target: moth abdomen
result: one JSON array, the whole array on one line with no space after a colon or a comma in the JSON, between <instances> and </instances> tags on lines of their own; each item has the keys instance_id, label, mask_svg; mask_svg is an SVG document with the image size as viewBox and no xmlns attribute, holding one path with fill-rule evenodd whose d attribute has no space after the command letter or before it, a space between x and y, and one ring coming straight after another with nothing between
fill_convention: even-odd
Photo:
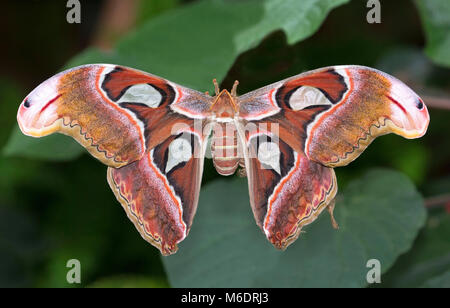
<instances>
[{"instance_id":1,"label":"moth abdomen","mask_svg":"<svg viewBox=\"0 0 450 308\"><path fill-rule=\"evenodd\" d=\"M211 151L212 155L213 163L218 173L225 176L232 175L236 170L239 164L241 158L238 144L237 133L234 123L215 123L211 146Z\"/></svg>"}]
</instances>

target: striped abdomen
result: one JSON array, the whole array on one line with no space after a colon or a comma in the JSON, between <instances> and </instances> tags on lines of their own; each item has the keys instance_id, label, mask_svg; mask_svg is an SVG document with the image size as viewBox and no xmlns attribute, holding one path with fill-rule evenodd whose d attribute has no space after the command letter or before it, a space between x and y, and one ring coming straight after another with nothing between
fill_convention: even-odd
<instances>
[{"instance_id":1,"label":"striped abdomen","mask_svg":"<svg viewBox=\"0 0 450 308\"><path fill-rule=\"evenodd\" d=\"M232 175L238 167L240 159L239 151L238 147L237 132L234 123L216 123L214 128L211 145L211 151L212 155L213 163L218 173L225 176Z\"/></svg>"}]
</instances>

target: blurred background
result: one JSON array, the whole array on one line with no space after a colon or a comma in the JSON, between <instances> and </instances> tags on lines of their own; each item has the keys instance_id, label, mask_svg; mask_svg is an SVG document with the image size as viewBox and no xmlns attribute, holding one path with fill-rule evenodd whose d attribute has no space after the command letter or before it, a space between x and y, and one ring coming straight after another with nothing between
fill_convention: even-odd
<instances>
[{"instance_id":1,"label":"blurred background","mask_svg":"<svg viewBox=\"0 0 450 308\"><path fill-rule=\"evenodd\" d=\"M57 144L31 142L17 132L16 116L17 108L24 97L41 82L73 63L82 63L95 53L96 62L110 62L119 51L136 48L131 42L147 31L151 32L166 22L172 22L170 38L158 33L161 45L173 43L178 30L176 22L178 18L208 5L186 0L122 0L81 1L81 23L68 24L66 1L36 1L2 1L1 27L3 31L0 53L3 63L0 69L0 144L3 152L0 158L0 287L134 286L163 287L172 285L157 249L144 242L126 216L107 185L105 166L83 152L79 146L66 139ZM241 81L238 90L240 94L310 69L339 64L358 64L374 67L396 76L421 95L430 110L431 122L427 136L417 140L407 140L391 135L377 139L355 163L336 170L340 189L344 189L348 182L372 167L396 169L408 177L423 196L428 218L408 252L403 253L384 277L382 286L405 286L412 274L419 285L427 280L430 272L437 273L450 269L450 137L450 66L449 55L450 27L448 1L439 1L434 17L443 27L435 29L425 13L430 8L424 6L434 1L381 1L381 24L370 24L366 21L367 1L355 0L335 6L310 34L294 41L281 30L272 31L250 46L238 50L221 76L214 76L215 63L204 60L201 53L187 56L189 38L173 46L173 66L164 74L164 67L139 66L139 56L145 49L122 54L118 63L137 67L201 91L212 90L212 82L183 80L195 69L208 80L219 77L222 88L230 88L235 79ZM71 285L66 282L66 261L73 258L81 259L83 266L82 285ZM207 13L202 21L208 41L234 30L225 17L220 27L210 27L208 23L210 17ZM207 160L203 183L207 185L220 178ZM446 39L445 46L438 61L431 43ZM189 61L189 70L175 65ZM247 15L246 19L261 18L255 11L255 16ZM240 1L224 1L232 6ZM166 57L162 62L171 65Z\"/></svg>"}]
</instances>

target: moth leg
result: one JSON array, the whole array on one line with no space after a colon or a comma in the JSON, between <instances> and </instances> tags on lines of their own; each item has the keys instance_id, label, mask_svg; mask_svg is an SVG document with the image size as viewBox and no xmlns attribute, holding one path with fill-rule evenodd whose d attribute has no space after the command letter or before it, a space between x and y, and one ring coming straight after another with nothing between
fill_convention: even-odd
<instances>
[{"instance_id":1,"label":"moth leg","mask_svg":"<svg viewBox=\"0 0 450 308\"><path fill-rule=\"evenodd\" d=\"M334 199L327 205L327 209L330 215L331 221L331 223L334 229L339 229L339 226L337 222L334 217L334 213L335 203L335 199Z\"/></svg>"},{"instance_id":2,"label":"moth leg","mask_svg":"<svg viewBox=\"0 0 450 308\"><path fill-rule=\"evenodd\" d=\"M247 177L247 174L246 169L242 168L238 169L238 176L243 178Z\"/></svg>"},{"instance_id":3,"label":"moth leg","mask_svg":"<svg viewBox=\"0 0 450 308\"><path fill-rule=\"evenodd\" d=\"M240 169L238 171L238 176L241 177L247 177L247 172L245 167L245 163L244 159L242 159L239 161L239 165Z\"/></svg>"},{"instance_id":4,"label":"moth leg","mask_svg":"<svg viewBox=\"0 0 450 308\"><path fill-rule=\"evenodd\" d=\"M237 97L237 86L239 85L239 81L237 80L236 79L231 90L231 94L233 97Z\"/></svg>"},{"instance_id":5,"label":"moth leg","mask_svg":"<svg viewBox=\"0 0 450 308\"><path fill-rule=\"evenodd\" d=\"M220 89L216 79L214 77L213 82L215 88L215 92L216 96L220 93Z\"/></svg>"}]
</instances>

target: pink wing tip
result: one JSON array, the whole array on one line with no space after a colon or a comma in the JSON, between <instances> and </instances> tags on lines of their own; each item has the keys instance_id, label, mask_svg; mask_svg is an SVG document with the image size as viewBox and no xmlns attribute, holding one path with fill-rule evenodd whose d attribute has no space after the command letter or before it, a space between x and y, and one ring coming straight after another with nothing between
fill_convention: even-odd
<instances>
[{"instance_id":1,"label":"pink wing tip","mask_svg":"<svg viewBox=\"0 0 450 308\"><path fill-rule=\"evenodd\" d=\"M17 120L20 128L24 134L39 137L51 132L47 130L59 117L56 111L55 103L59 100L62 94L58 92L57 85L60 77L57 75L45 81L32 91L22 102L19 107L17 115Z\"/></svg>"},{"instance_id":2,"label":"pink wing tip","mask_svg":"<svg viewBox=\"0 0 450 308\"><path fill-rule=\"evenodd\" d=\"M400 130L395 132L407 138L418 138L422 136L426 133L429 124L430 118L426 105L418 95L402 82L395 80L391 80L392 84L390 91L386 96L391 104L391 113L392 111L391 119L393 122Z\"/></svg>"}]
</instances>

